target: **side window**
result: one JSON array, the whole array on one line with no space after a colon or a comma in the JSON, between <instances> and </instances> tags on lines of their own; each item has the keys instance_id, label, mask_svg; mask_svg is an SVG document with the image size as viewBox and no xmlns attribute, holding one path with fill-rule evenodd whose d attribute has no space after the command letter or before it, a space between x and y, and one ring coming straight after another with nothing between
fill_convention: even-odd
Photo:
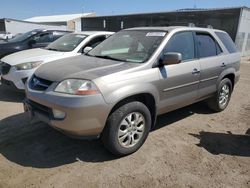
<instances>
[{"instance_id":1,"label":"side window","mask_svg":"<svg viewBox=\"0 0 250 188\"><path fill-rule=\"evenodd\" d=\"M182 55L182 60L190 60L195 58L195 51L194 40L192 32L181 32L176 34L168 41L168 42L164 50L164 53L170 52L174 52L181 53Z\"/></svg>"},{"instance_id":2,"label":"side window","mask_svg":"<svg viewBox=\"0 0 250 188\"><path fill-rule=\"evenodd\" d=\"M104 36L99 36L95 38L94 38L87 43L89 44L85 45L93 48L95 47L100 43L106 39L106 36L102 35Z\"/></svg>"},{"instance_id":3,"label":"side window","mask_svg":"<svg viewBox=\"0 0 250 188\"><path fill-rule=\"evenodd\" d=\"M236 46L235 45L233 41L230 36L226 33L220 32L215 32L216 34L222 42L229 52L229 53L233 53L237 52Z\"/></svg>"},{"instance_id":4,"label":"side window","mask_svg":"<svg viewBox=\"0 0 250 188\"><path fill-rule=\"evenodd\" d=\"M202 33L196 33L197 43L197 47L200 59L201 58L210 57L218 55L219 54L223 52L218 44L210 34Z\"/></svg>"},{"instance_id":5,"label":"side window","mask_svg":"<svg viewBox=\"0 0 250 188\"><path fill-rule=\"evenodd\" d=\"M34 40L38 43L47 43L52 42L53 38L53 34L51 33L41 33L43 34L36 35L34 38Z\"/></svg>"}]
</instances>

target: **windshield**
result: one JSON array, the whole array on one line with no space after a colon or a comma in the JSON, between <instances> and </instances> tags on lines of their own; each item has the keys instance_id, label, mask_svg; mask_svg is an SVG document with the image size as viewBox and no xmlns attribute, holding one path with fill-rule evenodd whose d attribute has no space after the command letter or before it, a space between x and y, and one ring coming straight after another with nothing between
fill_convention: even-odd
<instances>
[{"instance_id":1,"label":"windshield","mask_svg":"<svg viewBox=\"0 0 250 188\"><path fill-rule=\"evenodd\" d=\"M73 51L87 36L88 35L78 34L67 34L60 38L55 41L47 46L45 49L59 51L66 52Z\"/></svg>"},{"instance_id":2,"label":"windshield","mask_svg":"<svg viewBox=\"0 0 250 188\"><path fill-rule=\"evenodd\" d=\"M27 39L32 36L38 33L35 31L31 31L23 34L19 34L13 38L8 40L8 42L20 42Z\"/></svg>"},{"instance_id":3,"label":"windshield","mask_svg":"<svg viewBox=\"0 0 250 188\"><path fill-rule=\"evenodd\" d=\"M107 39L95 48L86 55L92 56L120 61L130 62L137 63L142 63L148 60L161 43L166 33L165 31L156 31L136 30L125 30L119 32L112 36Z\"/></svg>"}]
</instances>

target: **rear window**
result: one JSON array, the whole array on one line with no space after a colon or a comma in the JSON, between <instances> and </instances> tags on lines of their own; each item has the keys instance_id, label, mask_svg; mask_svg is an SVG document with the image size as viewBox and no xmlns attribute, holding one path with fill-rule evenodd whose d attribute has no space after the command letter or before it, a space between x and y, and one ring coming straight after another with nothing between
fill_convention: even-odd
<instances>
[{"instance_id":1,"label":"rear window","mask_svg":"<svg viewBox=\"0 0 250 188\"><path fill-rule=\"evenodd\" d=\"M236 46L235 45L233 41L230 36L226 33L219 32L215 32L216 34L222 42L229 52L229 53L233 53L237 52Z\"/></svg>"},{"instance_id":2,"label":"rear window","mask_svg":"<svg viewBox=\"0 0 250 188\"><path fill-rule=\"evenodd\" d=\"M218 45L214 40L209 34L201 33L196 33L197 43L198 41L198 47L199 57L202 58L210 57L215 56L221 53L220 49Z\"/></svg>"}]
</instances>

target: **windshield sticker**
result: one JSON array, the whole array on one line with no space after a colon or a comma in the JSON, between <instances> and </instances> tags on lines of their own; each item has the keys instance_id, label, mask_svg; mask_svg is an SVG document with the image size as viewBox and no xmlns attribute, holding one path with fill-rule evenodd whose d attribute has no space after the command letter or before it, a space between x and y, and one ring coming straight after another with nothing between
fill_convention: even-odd
<instances>
[{"instance_id":1,"label":"windshield sticker","mask_svg":"<svg viewBox=\"0 0 250 188\"><path fill-rule=\"evenodd\" d=\"M150 32L145 35L148 37L156 36L159 37L163 37L167 34L164 32Z\"/></svg>"},{"instance_id":2,"label":"windshield sticker","mask_svg":"<svg viewBox=\"0 0 250 188\"><path fill-rule=\"evenodd\" d=\"M83 35L76 35L77 38L85 38L87 36Z\"/></svg>"}]
</instances>

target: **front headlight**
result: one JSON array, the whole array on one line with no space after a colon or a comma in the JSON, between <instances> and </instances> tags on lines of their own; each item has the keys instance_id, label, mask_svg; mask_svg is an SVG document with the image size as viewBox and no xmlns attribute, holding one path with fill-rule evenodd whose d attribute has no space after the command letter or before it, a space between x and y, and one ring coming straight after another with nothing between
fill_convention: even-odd
<instances>
[{"instance_id":1,"label":"front headlight","mask_svg":"<svg viewBox=\"0 0 250 188\"><path fill-rule=\"evenodd\" d=\"M58 85L55 89L56 92L71 94L78 95L89 95L98 94L99 92L99 91L96 85L92 82L88 80L71 79L67 79L58 84Z\"/></svg>"},{"instance_id":2,"label":"front headlight","mask_svg":"<svg viewBox=\"0 0 250 188\"><path fill-rule=\"evenodd\" d=\"M38 61L36 62L29 62L20 64L15 66L16 69L19 70L27 70L32 69L37 67L43 63L42 61Z\"/></svg>"}]
</instances>

